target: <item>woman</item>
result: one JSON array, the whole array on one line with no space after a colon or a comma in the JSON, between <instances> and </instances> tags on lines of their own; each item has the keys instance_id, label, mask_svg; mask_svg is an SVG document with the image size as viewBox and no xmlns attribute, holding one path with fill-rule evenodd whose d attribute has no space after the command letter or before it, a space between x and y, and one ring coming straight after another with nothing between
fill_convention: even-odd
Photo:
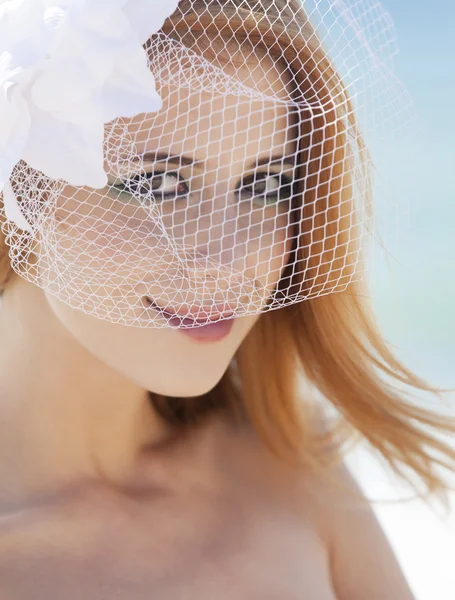
<instances>
[{"instance_id":1,"label":"woman","mask_svg":"<svg viewBox=\"0 0 455 600\"><path fill-rule=\"evenodd\" d=\"M366 170L369 161L347 95L298 2L183 1L146 48L163 103L162 111L114 121L106 130L107 187L102 190L56 182L22 165L11 182L21 212L6 214L1 251L0 371L1 399L0 597L6 600L52 598L213 598L412 599L411 593L371 509L342 465L342 444L359 433L404 477L404 468L423 483L428 493L443 495L447 485L433 469L439 463L453 468L455 454L437 435L455 431L455 424L406 402L392 380L429 392L430 388L397 362L375 329L356 272L359 238L353 235L353 177L360 177L349 164L348 127ZM339 411L339 421L331 428L310 392L317 390ZM304 399L297 390L303 373L309 392Z\"/></svg>"}]
</instances>

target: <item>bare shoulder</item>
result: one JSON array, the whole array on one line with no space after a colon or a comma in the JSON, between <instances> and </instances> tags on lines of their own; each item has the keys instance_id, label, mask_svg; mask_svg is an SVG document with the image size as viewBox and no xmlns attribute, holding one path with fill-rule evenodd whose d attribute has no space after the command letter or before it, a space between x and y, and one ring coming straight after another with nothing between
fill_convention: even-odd
<instances>
[{"instance_id":1,"label":"bare shoulder","mask_svg":"<svg viewBox=\"0 0 455 600\"><path fill-rule=\"evenodd\" d=\"M415 600L395 555L369 502L365 499L359 486L344 464L331 469L331 473L339 481L340 487L325 479L323 475L315 476L304 476L305 481L302 487L302 497L305 510L310 511L325 544L329 558L333 587L339 600L360 600L366 598L370 600Z\"/></svg>"},{"instance_id":2,"label":"bare shoulder","mask_svg":"<svg viewBox=\"0 0 455 600\"><path fill-rule=\"evenodd\" d=\"M241 464L241 472L245 477L246 485L253 487L258 495L267 499L268 505L281 506L280 514L288 514L296 531L305 531L306 538L301 540L302 564L309 551L317 548L326 561L333 590L338 600L406 600L415 600L393 551L369 502L365 499L359 486L344 464L331 468L328 479L324 474L314 474L298 468L288 466L268 452L259 443L255 443L246 451L244 444L237 444L232 454L238 454L234 461L237 465Z\"/></svg>"}]
</instances>

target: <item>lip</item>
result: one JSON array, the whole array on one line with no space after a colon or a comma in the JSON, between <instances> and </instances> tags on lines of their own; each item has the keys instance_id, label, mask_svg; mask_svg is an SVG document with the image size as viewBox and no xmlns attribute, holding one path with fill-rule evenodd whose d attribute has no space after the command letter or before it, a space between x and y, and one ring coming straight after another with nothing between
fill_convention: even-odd
<instances>
[{"instance_id":1,"label":"lip","mask_svg":"<svg viewBox=\"0 0 455 600\"><path fill-rule=\"evenodd\" d=\"M176 311L168 307L164 309L155 303L150 297L146 297L148 308L154 310L162 315L167 320L168 324L179 330L179 332L197 341L206 342L212 342L219 341L227 336L234 326L233 311L226 312L216 311L216 315L211 314L209 318L207 311L203 310L199 310L196 314L203 314L208 316L204 318L194 318L192 311Z\"/></svg>"}]
</instances>

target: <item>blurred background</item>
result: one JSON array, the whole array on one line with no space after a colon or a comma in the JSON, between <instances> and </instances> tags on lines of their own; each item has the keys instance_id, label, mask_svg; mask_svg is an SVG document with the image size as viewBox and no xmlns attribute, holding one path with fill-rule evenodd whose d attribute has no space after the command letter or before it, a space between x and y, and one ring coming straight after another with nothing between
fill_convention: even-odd
<instances>
[{"instance_id":1,"label":"blurred background","mask_svg":"<svg viewBox=\"0 0 455 600\"><path fill-rule=\"evenodd\" d=\"M454 108L455 86L455 0L381 0L395 21L400 51L395 60L397 74L406 85L414 100L420 119L419 130L409 135L381 146L381 152L394 152L400 164L394 177L397 189L405 190L405 197L396 198L404 207L400 217L403 231L393 243L387 242L390 253L388 264L378 263L373 271L372 288L374 301L381 326L387 340L393 344L399 357L418 374L437 386L455 389L455 113ZM417 600L455 600L455 496L452 497L452 517L444 521L419 502L391 505L377 505L375 510L403 568ZM369 496L394 497L397 490L378 466L361 448L347 460L349 466ZM447 395L449 410L455 414L455 393ZM407 188L397 177L409 178L415 183ZM437 399L423 397L422 402L436 405Z\"/></svg>"}]
</instances>

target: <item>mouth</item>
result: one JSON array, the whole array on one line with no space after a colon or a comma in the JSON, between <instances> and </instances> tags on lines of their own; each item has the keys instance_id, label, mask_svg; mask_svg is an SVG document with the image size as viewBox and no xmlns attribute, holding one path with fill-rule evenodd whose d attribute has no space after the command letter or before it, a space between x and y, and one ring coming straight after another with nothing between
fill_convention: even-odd
<instances>
[{"instance_id":1,"label":"mouth","mask_svg":"<svg viewBox=\"0 0 455 600\"><path fill-rule=\"evenodd\" d=\"M166 318L169 324L178 327L202 327L217 323L221 320L234 317L234 311L230 310L220 311L217 306L212 310L208 310L201 308L194 311L184 310L175 310L170 307L161 307L151 298L145 295L144 302L147 308L156 311Z\"/></svg>"}]
</instances>

